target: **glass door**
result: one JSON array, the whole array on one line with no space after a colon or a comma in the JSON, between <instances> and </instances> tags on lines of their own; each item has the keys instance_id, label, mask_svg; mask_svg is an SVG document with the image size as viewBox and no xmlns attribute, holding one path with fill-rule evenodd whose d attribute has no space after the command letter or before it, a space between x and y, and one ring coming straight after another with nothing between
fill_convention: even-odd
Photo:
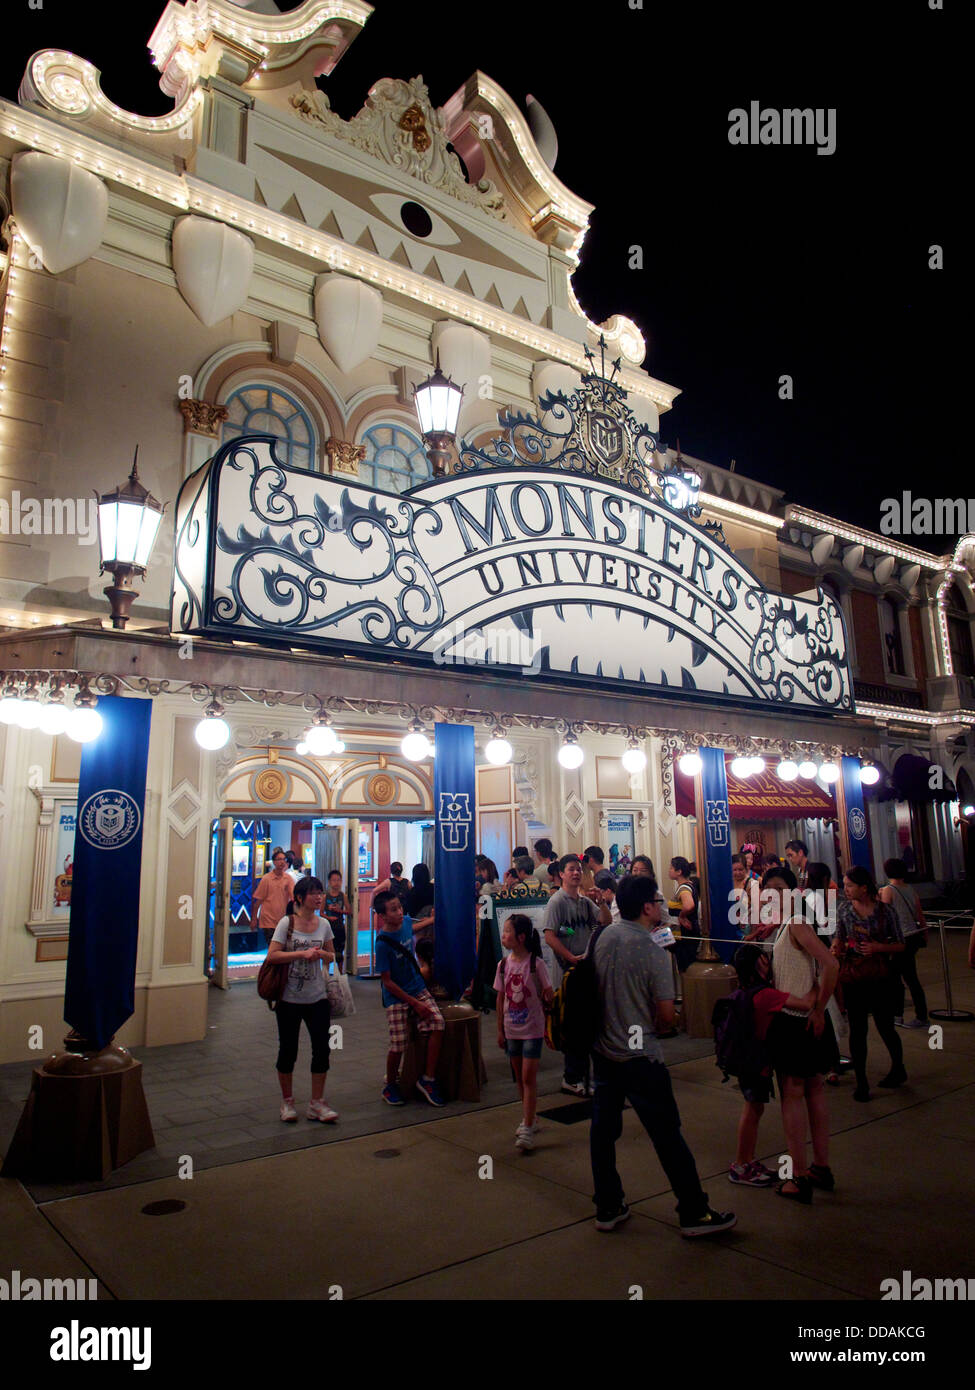
<instances>
[{"instance_id":1,"label":"glass door","mask_svg":"<svg viewBox=\"0 0 975 1390\"><path fill-rule=\"evenodd\" d=\"M212 985L225 990L229 988L228 967L232 864L233 820L232 816L225 816L213 822L212 830L208 892L208 929L206 970Z\"/></svg>"}]
</instances>

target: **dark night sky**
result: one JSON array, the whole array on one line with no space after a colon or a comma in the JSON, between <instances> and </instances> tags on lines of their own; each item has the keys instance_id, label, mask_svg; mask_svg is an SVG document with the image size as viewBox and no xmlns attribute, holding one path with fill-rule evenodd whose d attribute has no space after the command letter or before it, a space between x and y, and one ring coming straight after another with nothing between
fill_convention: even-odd
<instances>
[{"instance_id":1,"label":"dark night sky","mask_svg":"<svg viewBox=\"0 0 975 1390\"><path fill-rule=\"evenodd\" d=\"M961 389L960 357L949 311L960 298L956 233L959 226L961 104L946 59L961 43L955 13L928 10L928 0L882 4L861 0L742 0L737 4L644 0L641 11L620 0L581 5L523 0L468 0L465 5L376 0L374 14L325 85L334 109L349 118L378 77L423 75L438 106L478 67L521 102L529 91L545 106L559 134L558 177L596 207L574 287L592 320L625 312L648 338L647 370L684 392L662 423L663 438L690 453L775 485L790 499L878 529L882 499L909 488L915 496L954 496L971 491L952 414ZM169 110L145 46L165 0L135 0L105 6L106 23L95 30L78 0L44 0L41 10L7 0L0 94L13 100L29 54L44 47L66 47L102 69L104 90L116 103L147 115ZM728 140L728 112L756 100L766 107L835 107L837 148L830 157L804 147L733 147ZM943 244L947 269L928 270L928 246ZM911 537L914 542L941 553L951 538ZM778 378L793 376L795 399L779 400ZM643 246L643 270L627 267L632 245Z\"/></svg>"}]
</instances>

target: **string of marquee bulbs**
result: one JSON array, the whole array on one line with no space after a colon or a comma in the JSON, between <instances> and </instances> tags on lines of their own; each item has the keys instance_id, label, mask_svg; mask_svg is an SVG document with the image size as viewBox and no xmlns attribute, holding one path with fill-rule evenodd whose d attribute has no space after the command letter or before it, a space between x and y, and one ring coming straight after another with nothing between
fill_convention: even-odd
<instances>
[{"instance_id":1,"label":"string of marquee bulbs","mask_svg":"<svg viewBox=\"0 0 975 1390\"><path fill-rule=\"evenodd\" d=\"M152 695L188 695L205 709L194 733L201 748L216 752L230 742L231 728L224 716L227 705L238 703L305 711L312 718L295 745L298 756L328 757L346 751L332 718L342 712L390 716L408 724L400 750L409 761L420 762L433 756L434 747L426 729L436 722L485 724L493 731L483 750L488 762L500 767L512 762L515 753L507 735L514 729L552 729L562 735L558 762L568 770L580 767L586 757L578 742L580 734L620 735L628 740L620 762L632 776L646 768L647 756L642 745L650 736L663 740L665 748L678 756L678 766L683 774L696 777L702 769L701 747L721 748L735 754L729 769L739 779L765 772L768 757L779 758L775 771L783 782L820 777L828 785L842 776L837 758L844 753L861 759L860 777L865 786L879 782L880 771L862 751L829 744L717 733L691 736L676 728L563 719L559 717L452 708L340 696L321 697L312 694L118 675L54 670L16 670L7 673L0 687L0 723L54 735L63 733L82 744L99 737L104 723L95 706L98 696L128 692ZM75 691L71 705L65 698Z\"/></svg>"}]
</instances>

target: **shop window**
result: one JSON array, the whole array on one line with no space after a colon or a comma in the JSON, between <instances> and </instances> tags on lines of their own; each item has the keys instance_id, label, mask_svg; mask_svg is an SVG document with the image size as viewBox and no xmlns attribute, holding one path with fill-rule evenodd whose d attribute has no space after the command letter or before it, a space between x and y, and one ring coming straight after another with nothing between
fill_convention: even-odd
<instances>
[{"instance_id":1,"label":"shop window","mask_svg":"<svg viewBox=\"0 0 975 1390\"><path fill-rule=\"evenodd\" d=\"M225 443L246 434L271 434L280 441L276 450L279 461L288 466L311 470L316 467L315 434L309 415L296 399L277 386L253 385L236 389L225 403L229 415L221 429L221 442Z\"/></svg>"},{"instance_id":2,"label":"shop window","mask_svg":"<svg viewBox=\"0 0 975 1390\"><path fill-rule=\"evenodd\" d=\"M948 592L946 603L946 612L950 650L953 670L957 676L975 677L975 653L973 649L972 630L967 610L955 585Z\"/></svg>"},{"instance_id":3,"label":"shop window","mask_svg":"<svg viewBox=\"0 0 975 1390\"><path fill-rule=\"evenodd\" d=\"M402 492L415 486L431 476L431 468L421 439L403 426L395 424L377 424L367 430L361 440L367 451L359 467L359 476L363 484L392 492Z\"/></svg>"},{"instance_id":4,"label":"shop window","mask_svg":"<svg viewBox=\"0 0 975 1390\"><path fill-rule=\"evenodd\" d=\"M880 603L880 618L887 672L892 675L904 676L906 672L900 628L899 614L896 604L890 598L881 598Z\"/></svg>"}]
</instances>

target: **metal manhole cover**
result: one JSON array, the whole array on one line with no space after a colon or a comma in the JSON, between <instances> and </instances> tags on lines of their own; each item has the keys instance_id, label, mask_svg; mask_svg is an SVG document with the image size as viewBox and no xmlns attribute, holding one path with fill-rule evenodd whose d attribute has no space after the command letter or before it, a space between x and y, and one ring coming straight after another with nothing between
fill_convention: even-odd
<instances>
[{"instance_id":1,"label":"metal manhole cover","mask_svg":"<svg viewBox=\"0 0 975 1390\"><path fill-rule=\"evenodd\" d=\"M166 1199L148 1203L141 1210L143 1215L158 1216L178 1213L186 1209L186 1202L176 1199Z\"/></svg>"}]
</instances>

